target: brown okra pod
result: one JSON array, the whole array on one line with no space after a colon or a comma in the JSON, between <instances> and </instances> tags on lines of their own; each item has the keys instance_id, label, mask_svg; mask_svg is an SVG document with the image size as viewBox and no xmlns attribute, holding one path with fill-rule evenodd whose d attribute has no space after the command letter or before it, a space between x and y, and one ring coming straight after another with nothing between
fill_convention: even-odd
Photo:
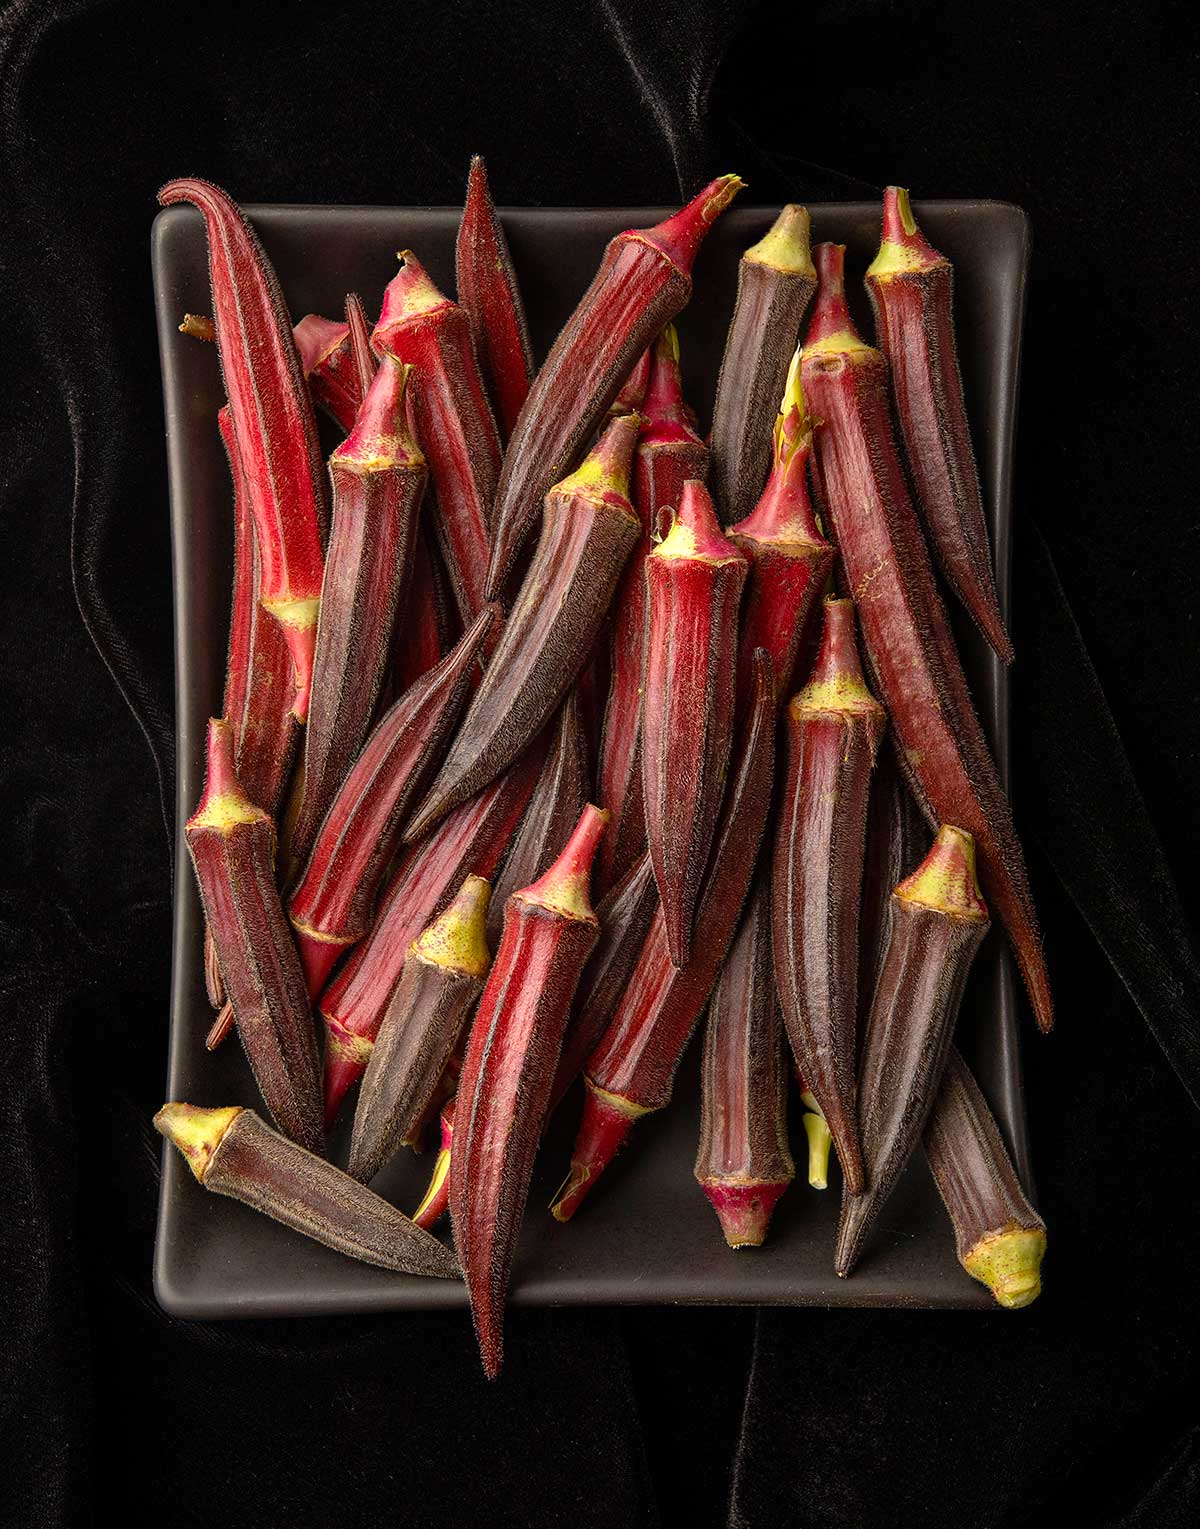
<instances>
[{"instance_id":1,"label":"brown okra pod","mask_svg":"<svg viewBox=\"0 0 1200 1529\"><path fill-rule=\"evenodd\" d=\"M860 1132L866 1187L860 1195L844 1194L835 1254L837 1275L847 1276L856 1263L866 1237L897 1182L921 1136L939 1088L969 970L990 923L976 878L974 842L968 832L943 824L931 849L917 870L898 885L893 895L888 950L874 995L864 1037L858 1089Z\"/></svg>"},{"instance_id":2,"label":"brown okra pod","mask_svg":"<svg viewBox=\"0 0 1200 1529\"><path fill-rule=\"evenodd\" d=\"M545 515L538 545L497 646L437 779L409 826L405 842L417 840L445 813L472 796L509 767L546 725L587 661L624 565L638 538L638 523L627 495L631 459L639 428L638 416L614 418L580 468L547 494Z\"/></svg>"},{"instance_id":3,"label":"brown okra pod","mask_svg":"<svg viewBox=\"0 0 1200 1529\"><path fill-rule=\"evenodd\" d=\"M848 1192L857 1195L864 1185L855 1106L859 910L871 773L887 718L864 682L854 637L854 607L849 600L826 599L821 648L810 680L786 709L787 771L775 837L772 884L772 907L775 977L794 1059L831 1130Z\"/></svg>"},{"instance_id":4,"label":"brown okra pod","mask_svg":"<svg viewBox=\"0 0 1200 1529\"><path fill-rule=\"evenodd\" d=\"M868 805L867 830L859 924L859 973L858 977L860 1036L868 997L873 994L886 951L890 925L891 895L895 887L919 861L929 837L923 820L896 762L891 740L886 739L877 756Z\"/></svg>"},{"instance_id":5,"label":"brown okra pod","mask_svg":"<svg viewBox=\"0 0 1200 1529\"><path fill-rule=\"evenodd\" d=\"M884 192L882 245L865 278L874 313L877 340L889 363L897 417L929 542L950 585L1002 662L1011 663L1014 652L1000 613L978 473L964 400L953 318L954 271L951 262L928 243L914 219L907 190L890 185Z\"/></svg>"},{"instance_id":6,"label":"brown okra pod","mask_svg":"<svg viewBox=\"0 0 1200 1529\"><path fill-rule=\"evenodd\" d=\"M353 1124L348 1174L368 1183L419 1125L459 1039L469 1014L482 989L491 960L484 930L491 889L485 879L468 875L451 904L409 947L401 979L386 1011L363 1078Z\"/></svg>"},{"instance_id":7,"label":"brown okra pod","mask_svg":"<svg viewBox=\"0 0 1200 1529\"><path fill-rule=\"evenodd\" d=\"M271 1129L254 1111L237 1107L205 1109L182 1103L167 1103L154 1117L155 1128L182 1152L198 1182L212 1192L232 1198L342 1254L395 1272L455 1279L460 1272L452 1252L383 1199L327 1161Z\"/></svg>"},{"instance_id":8,"label":"brown okra pod","mask_svg":"<svg viewBox=\"0 0 1200 1529\"><path fill-rule=\"evenodd\" d=\"M412 1218L415 1224L429 1231L449 1208L449 1168L452 1149L454 1113L456 1096L452 1096L444 1104L440 1113L440 1144L426 1191Z\"/></svg>"},{"instance_id":9,"label":"brown okra pod","mask_svg":"<svg viewBox=\"0 0 1200 1529\"><path fill-rule=\"evenodd\" d=\"M207 769L203 796L184 832L240 1037L264 1102L281 1131L317 1153L323 1148L318 1062L313 1024L300 963L280 901L275 878L275 828L269 815L249 801L234 770L232 730L225 720L209 721Z\"/></svg>"},{"instance_id":10,"label":"brown okra pod","mask_svg":"<svg viewBox=\"0 0 1200 1529\"><path fill-rule=\"evenodd\" d=\"M739 264L737 297L717 385L710 442L714 457L713 478L714 496L726 525L741 520L752 512L766 482L772 455L772 426L802 322L817 285L810 250L810 219L804 206L786 205L765 237L745 252ZM787 677L780 674L781 693L786 694Z\"/></svg>"},{"instance_id":11,"label":"brown okra pod","mask_svg":"<svg viewBox=\"0 0 1200 1529\"><path fill-rule=\"evenodd\" d=\"M786 1116L787 1074L783 1050L783 1033L772 973L769 878L760 875L709 1004L701 1069L701 1121L695 1176L718 1217L727 1244L732 1248L761 1246L775 1206L796 1172L788 1146Z\"/></svg>"},{"instance_id":12,"label":"brown okra pod","mask_svg":"<svg viewBox=\"0 0 1200 1529\"><path fill-rule=\"evenodd\" d=\"M455 1242L467 1285L485 1371L491 1379L499 1373L503 1351L503 1314L513 1257L571 1002L584 966L596 942L599 928L589 900L590 871L608 814L588 804L560 857L540 880L509 897L501 942L473 1024L457 1095L454 1144L450 1164L450 1202Z\"/></svg>"},{"instance_id":13,"label":"brown okra pod","mask_svg":"<svg viewBox=\"0 0 1200 1529\"><path fill-rule=\"evenodd\" d=\"M1027 1199L993 1117L973 1075L956 1048L951 1045L944 1075L923 1136L927 1159L954 1229L958 1260L970 1276L988 1286L1000 1306L1015 1310L1033 1303L1041 1291L1040 1265L1046 1248L1046 1226Z\"/></svg>"}]
</instances>

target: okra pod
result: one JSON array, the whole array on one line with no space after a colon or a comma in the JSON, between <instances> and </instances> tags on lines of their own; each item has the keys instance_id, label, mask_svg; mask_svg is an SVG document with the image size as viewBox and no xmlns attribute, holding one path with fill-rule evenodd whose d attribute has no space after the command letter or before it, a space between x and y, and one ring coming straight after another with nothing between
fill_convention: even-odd
<instances>
[{"instance_id":1,"label":"okra pod","mask_svg":"<svg viewBox=\"0 0 1200 1529\"><path fill-rule=\"evenodd\" d=\"M429 1231L449 1208L449 1166L452 1149L455 1096L452 1096L441 1109L440 1116L440 1144L426 1191L412 1218L415 1224Z\"/></svg>"},{"instance_id":2,"label":"okra pod","mask_svg":"<svg viewBox=\"0 0 1200 1529\"><path fill-rule=\"evenodd\" d=\"M610 416L622 414L640 412L648 388L653 352L653 347L648 347L639 357L621 386L608 411Z\"/></svg>"},{"instance_id":3,"label":"okra pod","mask_svg":"<svg viewBox=\"0 0 1200 1529\"><path fill-rule=\"evenodd\" d=\"M419 517L414 546L412 572L406 603L394 626L392 650L392 682L394 695L401 696L423 675L436 665L452 646L449 636L448 601L435 550L431 545L426 530L426 519L424 513Z\"/></svg>"},{"instance_id":4,"label":"okra pod","mask_svg":"<svg viewBox=\"0 0 1200 1529\"><path fill-rule=\"evenodd\" d=\"M295 325L293 331L303 371L315 402L347 433L352 429L363 395L359 388L358 372L351 351L349 329L347 323L330 320L316 314L308 314Z\"/></svg>"}]
</instances>

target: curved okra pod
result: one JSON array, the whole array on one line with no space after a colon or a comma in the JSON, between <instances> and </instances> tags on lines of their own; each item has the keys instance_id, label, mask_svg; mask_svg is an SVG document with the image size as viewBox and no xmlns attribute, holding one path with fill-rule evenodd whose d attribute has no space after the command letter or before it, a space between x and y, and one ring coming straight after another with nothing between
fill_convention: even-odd
<instances>
[{"instance_id":1,"label":"curved okra pod","mask_svg":"<svg viewBox=\"0 0 1200 1529\"><path fill-rule=\"evenodd\" d=\"M468 316L476 357L492 398L503 442L510 438L535 371L523 306L506 239L493 202L483 156L471 157L465 204L456 242L456 274L458 302Z\"/></svg>"},{"instance_id":2,"label":"curved okra pod","mask_svg":"<svg viewBox=\"0 0 1200 1529\"><path fill-rule=\"evenodd\" d=\"M730 782L699 907L691 961L681 970L671 961L662 909L657 910L613 1017L586 1064L583 1117L574 1146L569 1174L550 1208L557 1220L569 1221L623 1143L637 1118L669 1103L676 1069L714 986L736 930L750 884L770 804L775 744L775 700L769 658L763 651L756 660L754 698L742 753Z\"/></svg>"},{"instance_id":3,"label":"curved okra pod","mask_svg":"<svg viewBox=\"0 0 1200 1529\"><path fill-rule=\"evenodd\" d=\"M711 500L702 483L687 481L671 529L646 558L646 626L642 720L642 752L646 832L673 962L679 968L687 964L697 900L720 808L732 742L739 604L747 573L747 559L720 531Z\"/></svg>"},{"instance_id":4,"label":"curved okra pod","mask_svg":"<svg viewBox=\"0 0 1200 1529\"><path fill-rule=\"evenodd\" d=\"M859 916L870 780L887 717L865 685L854 639L854 608L849 600L827 599L822 643L812 677L786 709L788 764L774 847L772 899L774 973L794 1058L833 1136L848 1193L858 1194L864 1186L855 1107L855 1070Z\"/></svg>"},{"instance_id":5,"label":"curved okra pod","mask_svg":"<svg viewBox=\"0 0 1200 1529\"><path fill-rule=\"evenodd\" d=\"M503 1348L503 1312L516 1243L570 1007L581 973L598 937L598 925L589 900L590 870L608 815L589 804L557 862L538 881L508 898L502 939L473 1025L457 1093L455 1139L450 1164L450 1202L455 1242L464 1273L486 1374L493 1379L501 1367Z\"/></svg>"},{"instance_id":6,"label":"curved okra pod","mask_svg":"<svg viewBox=\"0 0 1200 1529\"><path fill-rule=\"evenodd\" d=\"M203 796L184 833L196 872L201 897L240 1037L264 1102L281 1130L314 1152L323 1149L318 1065L314 1031L303 976L275 883L275 830L270 816L247 798L234 770L232 730L226 721L209 722L207 770Z\"/></svg>"},{"instance_id":7,"label":"curved okra pod","mask_svg":"<svg viewBox=\"0 0 1200 1529\"><path fill-rule=\"evenodd\" d=\"M368 1183L419 1125L459 1039L469 1014L482 989L491 959L484 931L490 891L485 879L468 875L449 907L409 946L401 979L386 1011L362 1081L353 1126L348 1171L352 1177Z\"/></svg>"},{"instance_id":8,"label":"curved okra pod","mask_svg":"<svg viewBox=\"0 0 1200 1529\"><path fill-rule=\"evenodd\" d=\"M871 674L893 725L901 768L929 823L960 824L977 842L983 888L1005 923L1040 1028L1052 1028L1053 1004L1024 859L1007 801L973 705L892 437L886 360L857 336L845 302L842 246L823 244L815 252L821 286L802 356L803 383L811 409L823 422L817 441L818 461L843 567L858 611Z\"/></svg>"},{"instance_id":9,"label":"curved okra pod","mask_svg":"<svg viewBox=\"0 0 1200 1529\"><path fill-rule=\"evenodd\" d=\"M205 217L218 351L257 533L261 570L260 599L266 611L280 623L294 664L294 713L301 724L307 717L323 566L320 526L325 516L325 494L312 407L278 281L253 229L225 192L203 180L190 178L171 181L157 195L162 206L192 202Z\"/></svg>"},{"instance_id":10,"label":"curved okra pod","mask_svg":"<svg viewBox=\"0 0 1200 1529\"><path fill-rule=\"evenodd\" d=\"M913 216L907 190L891 186L884 193L882 246L866 274L879 345L889 362L897 416L929 542L949 583L1003 663L1011 663L1014 653L999 610L978 473L964 401L953 319L953 265L927 242Z\"/></svg>"},{"instance_id":11,"label":"curved okra pod","mask_svg":"<svg viewBox=\"0 0 1200 1529\"><path fill-rule=\"evenodd\" d=\"M460 1271L451 1251L377 1195L333 1165L271 1129L254 1111L237 1107L204 1109L181 1103L167 1103L154 1117L155 1128L181 1151L198 1182L212 1192L232 1198L342 1254L395 1272L455 1279Z\"/></svg>"},{"instance_id":12,"label":"curved okra pod","mask_svg":"<svg viewBox=\"0 0 1200 1529\"><path fill-rule=\"evenodd\" d=\"M630 465L639 427L637 415L614 418L582 466L547 495L546 513L538 546L497 646L437 779L409 826L405 842L417 840L445 813L475 794L515 761L550 719L589 657L622 569L638 537L638 524L627 495Z\"/></svg>"},{"instance_id":13,"label":"curved okra pod","mask_svg":"<svg viewBox=\"0 0 1200 1529\"><path fill-rule=\"evenodd\" d=\"M751 895L709 1005L701 1073L701 1122L695 1176L718 1217L727 1244L732 1248L761 1246L774 1208L796 1172L788 1146L786 1118L787 1071L784 1063L782 1027L772 974L769 882L764 875Z\"/></svg>"},{"instance_id":14,"label":"curved okra pod","mask_svg":"<svg viewBox=\"0 0 1200 1529\"><path fill-rule=\"evenodd\" d=\"M452 1096L443 1106L440 1115L440 1144L426 1191L412 1218L415 1225L430 1231L449 1207L449 1168L452 1149L454 1112L456 1096Z\"/></svg>"},{"instance_id":15,"label":"curved okra pod","mask_svg":"<svg viewBox=\"0 0 1200 1529\"><path fill-rule=\"evenodd\" d=\"M714 496L726 525L749 515L759 498L768 474L772 452L771 426L806 310L817 285L810 250L810 221L807 209L792 203L784 207L767 235L743 254L739 267L737 299L718 379L710 442L714 456ZM788 676L778 673L782 694L787 694Z\"/></svg>"},{"instance_id":16,"label":"curved okra pod","mask_svg":"<svg viewBox=\"0 0 1200 1529\"><path fill-rule=\"evenodd\" d=\"M964 987L973 959L990 925L976 879L974 845L969 833L943 824L928 855L914 873L899 884L893 895L889 945L867 1022L859 1078L859 1118L866 1187L860 1195L844 1195L835 1253L835 1271L842 1277L852 1272L866 1237L920 1139L940 1085Z\"/></svg>"},{"instance_id":17,"label":"curved okra pod","mask_svg":"<svg viewBox=\"0 0 1200 1529\"><path fill-rule=\"evenodd\" d=\"M522 546L535 526L546 494L577 460L643 352L661 330L686 305L691 291L691 267L703 237L744 185L735 174L714 179L687 206L654 228L622 232L609 243L595 278L558 337L533 384L510 441L497 491L492 554L487 580L489 598L502 592Z\"/></svg>"}]
</instances>

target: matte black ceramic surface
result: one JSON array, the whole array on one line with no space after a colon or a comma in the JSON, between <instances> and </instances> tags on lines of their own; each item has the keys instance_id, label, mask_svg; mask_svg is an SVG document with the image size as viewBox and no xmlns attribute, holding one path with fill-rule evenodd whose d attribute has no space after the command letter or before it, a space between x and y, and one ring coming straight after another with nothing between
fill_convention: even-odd
<instances>
[{"instance_id":1,"label":"matte black ceramic surface","mask_svg":"<svg viewBox=\"0 0 1200 1529\"><path fill-rule=\"evenodd\" d=\"M579 1102L570 1096L552 1124L538 1167L513 1275L512 1300L521 1304L716 1303L990 1307L990 1295L958 1268L948 1221L922 1158L912 1163L852 1279L836 1279L831 1260L841 1184L816 1193L799 1177L779 1203L765 1248L735 1253L724 1247L715 1216L693 1178L698 1114L698 1044L681 1068L672 1107L646 1119L574 1222L559 1226L544 1209L566 1170ZM253 1082L235 1039L210 1056L203 1043L211 1018L202 976L200 909L181 830L202 789L205 720L221 705L231 574L230 488L214 417L223 397L215 348L177 334L183 312L211 312L202 218L189 207L161 212L153 228L152 257L165 396L174 551L178 766L178 844L169 1069L165 1098L205 1105L255 1104ZM199 1187L175 1149L166 1147L154 1278L159 1301L172 1314L204 1318L364 1311L466 1305L462 1284L394 1275L346 1259ZM987 201L919 204L921 227L956 264L960 354L1005 614L1008 610L1011 462L1028 248L1028 222L1018 208ZM277 269L294 318L311 311L340 317L345 292L358 291L373 317L400 248L413 247L445 290L453 292L456 209L253 207L247 209ZM507 209L502 216L525 297L536 353L542 357L592 275L606 240L622 228L652 225L670 209ZM1003 936L993 930L975 966L958 1032L1028 1184L1029 1170L1018 1055L1016 987ZM686 391L706 428L742 249L762 235L774 216L770 209L735 207L710 236L696 265L694 300L679 322ZM867 334L871 323L859 279L878 243L880 210L876 203L813 206L813 239L845 242L853 305ZM1007 775L1009 756L1007 681L1003 669L949 600L984 728ZM404 1153L383 1172L374 1186L406 1210L419 1201L433 1158ZM344 1119L332 1151L344 1163L349 1124ZM794 1156L802 1168L805 1149L794 1110Z\"/></svg>"}]
</instances>

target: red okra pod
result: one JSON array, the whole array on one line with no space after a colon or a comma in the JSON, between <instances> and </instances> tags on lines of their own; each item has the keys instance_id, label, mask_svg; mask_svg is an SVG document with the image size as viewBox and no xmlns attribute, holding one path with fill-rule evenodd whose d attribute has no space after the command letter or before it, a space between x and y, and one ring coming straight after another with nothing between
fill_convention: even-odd
<instances>
[{"instance_id":1,"label":"red okra pod","mask_svg":"<svg viewBox=\"0 0 1200 1529\"><path fill-rule=\"evenodd\" d=\"M240 1037L264 1102L281 1131L315 1152L323 1148L318 1065L314 1031L302 971L278 895L275 878L275 828L269 815L249 801L235 773L232 731L227 721L209 722L206 780L200 804L184 831L197 876L201 897Z\"/></svg>"},{"instance_id":2,"label":"red okra pod","mask_svg":"<svg viewBox=\"0 0 1200 1529\"><path fill-rule=\"evenodd\" d=\"M474 795L515 761L548 722L589 657L621 572L638 536L638 524L627 495L630 465L639 427L638 416L614 418L580 468L548 493L546 513L538 545L501 637L438 777L407 831L406 842L416 840L450 809Z\"/></svg>"},{"instance_id":3,"label":"red okra pod","mask_svg":"<svg viewBox=\"0 0 1200 1529\"><path fill-rule=\"evenodd\" d=\"M448 599L434 548L430 546L423 514L419 518L414 544L411 578L407 598L393 629L392 656L392 681L394 695L403 695L418 679L439 662L452 645L449 639Z\"/></svg>"},{"instance_id":4,"label":"red okra pod","mask_svg":"<svg viewBox=\"0 0 1200 1529\"><path fill-rule=\"evenodd\" d=\"M491 890L485 879L468 875L451 904L410 945L400 981L386 1011L362 1081L353 1126L348 1171L352 1177L368 1183L417 1128L437 1088L484 982L491 960L484 928Z\"/></svg>"},{"instance_id":5,"label":"red okra pod","mask_svg":"<svg viewBox=\"0 0 1200 1529\"><path fill-rule=\"evenodd\" d=\"M739 264L737 297L717 385L710 442L714 454L713 493L726 525L750 515L762 492L772 460L772 424L804 316L817 284L810 251L810 219L805 207L786 205L765 237L745 252ZM782 694L787 694L787 676L777 672Z\"/></svg>"},{"instance_id":6,"label":"red okra pod","mask_svg":"<svg viewBox=\"0 0 1200 1529\"><path fill-rule=\"evenodd\" d=\"M602 737L598 781L598 799L614 816L601 848L597 885L604 890L611 886L639 856L646 843L640 741L646 605L645 565L661 510L678 508L686 481L705 479L709 451L692 428L682 396L678 342L673 325L667 325L649 353L653 358L641 412L643 423L634 462L632 501L641 525L641 537L623 573L614 604L611 677Z\"/></svg>"},{"instance_id":7,"label":"red okra pod","mask_svg":"<svg viewBox=\"0 0 1200 1529\"><path fill-rule=\"evenodd\" d=\"M897 416L929 542L950 585L1003 663L1011 663L1014 653L1000 613L978 474L963 395L953 316L953 265L928 243L915 221L906 189L891 186L884 193L882 246L866 274L879 344L889 363Z\"/></svg>"},{"instance_id":8,"label":"red okra pod","mask_svg":"<svg viewBox=\"0 0 1200 1529\"><path fill-rule=\"evenodd\" d=\"M237 1107L204 1109L181 1103L168 1103L154 1116L155 1127L182 1152L199 1183L212 1192L227 1196L345 1255L397 1272L456 1279L460 1272L452 1252L377 1195L333 1165L271 1129L254 1111Z\"/></svg>"},{"instance_id":9,"label":"red okra pod","mask_svg":"<svg viewBox=\"0 0 1200 1529\"><path fill-rule=\"evenodd\" d=\"M732 1248L761 1246L775 1206L795 1174L794 1164L788 1147L786 1117L787 1072L784 1061L782 1028L772 973L770 888L764 875L751 895L708 1008L701 1073L701 1122L695 1176L718 1217L727 1244Z\"/></svg>"},{"instance_id":10,"label":"red okra pod","mask_svg":"<svg viewBox=\"0 0 1200 1529\"><path fill-rule=\"evenodd\" d=\"M288 905L310 997L317 998L338 958L367 934L375 896L400 839L408 810L423 789L458 718L469 689L478 655L500 608L487 605L449 656L425 675L381 717L341 787L319 829L309 860Z\"/></svg>"},{"instance_id":11,"label":"red okra pod","mask_svg":"<svg viewBox=\"0 0 1200 1529\"><path fill-rule=\"evenodd\" d=\"M841 559L859 615L870 670L893 725L901 769L929 824L955 823L971 833L978 845L982 886L1006 925L1040 1028L1047 1031L1053 1024L1053 1006L1024 859L1007 801L972 702L892 436L886 360L857 336L844 299L843 247L826 244L814 251L821 285L802 360L803 383L810 407L823 422L817 438L818 461Z\"/></svg>"},{"instance_id":12,"label":"red okra pod","mask_svg":"<svg viewBox=\"0 0 1200 1529\"><path fill-rule=\"evenodd\" d=\"M596 275L538 373L510 441L497 491L492 556L486 585L491 598L503 590L521 548L536 524L546 494L577 460L643 352L667 322L679 314L691 295L691 266L705 234L743 186L738 176L726 175L711 182L686 207L651 229L625 231L610 241Z\"/></svg>"},{"instance_id":13,"label":"red okra pod","mask_svg":"<svg viewBox=\"0 0 1200 1529\"><path fill-rule=\"evenodd\" d=\"M648 347L639 357L621 386L608 411L610 416L628 413L639 413L648 389L654 347Z\"/></svg>"},{"instance_id":14,"label":"red okra pod","mask_svg":"<svg viewBox=\"0 0 1200 1529\"><path fill-rule=\"evenodd\" d=\"M662 909L657 911L614 1015L586 1065L583 1117L573 1151L569 1175L550 1208L558 1220L569 1220L625 1140L637 1118L669 1103L676 1069L713 988L733 938L750 885L771 799L775 735L775 699L769 659L765 652L756 657L755 693L742 751L730 783L698 911L691 962L681 970L671 961Z\"/></svg>"},{"instance_id":15,"label":"red okra pod","mask_svg":"<svg viewBox=\"0 0 1200 1529\"><path fill-rule=\"evenodd\" d=\"M646 624L642 719L642 751L646 833L663 910L672 960L678 968L687 965L697 898L707 863L722 797L732 741L739 604L747 573L747 559L720 531L711 499L701 482L687 481L670 531L646 556Z\"/></svg>"},{"instance_id":16,"label":"red okra pod","mask_svg":"<svg viewBox=\"0 0 1200 1529\"><path fill-rule=\"evenodd\" d=\"M898 885L893 895L888 950L869 1012L859 1075L859 1118L866 1187L862 1194L844 1196L835 1254L837 1275L847 1276L856 1263L866 1237L895 1186L924 1129L939 1088L969 970L990 923L976 880L974 844L968 832L943 824L928 855L915 872Z\"/></svg>"},{"instance_id":17,"label":"red okra pod","mask_svg":"<svg viewBox=\"0 0 1200 1529\"><path fill-rule=\"evenodd\" d=\"M426 1191L412 1218L415 1225L429 1231L449 1208L449 1168L452 1149L454 1113L456 1096L452 1096L442 1108L440 1115L440 1144Z\"/></svg>"},{"instance_id":18,"label":"red okra pod","mask_svg":"<svg viewBox=\"0 0 1200 1529\"><path fill-rule=\"evenodd\" d=\"M351 352L349 329L347 323L330 320L316 314L308 314L295 325L293 331L303 371L315 401L347 434L351 430L363 396L356 364Z\"/></svg>"},{"instance_id":19,"label":"red okra pod","mask_svg":"<svg viewBox=\"0 0 1200 1529\"><path fill-rule=\"evenodd\" d=\"M589 898L590 870L608 815L589 804L558 859L540 880L509 897L500 945L473 1024L457 1094L455 1140L450 1163L450 1202L455 1244L464 1273L486 1374L494 1379L502 1365L503 1315L513 1256L571 1003L582 971L599 935Z\"/></svg>"},{"instance_id":20,"label":"red okra pod","mask_svg":"<svg viewBox=\"0 0 1200 1529\"><path fill-rule=\"evenodd\" d=\"M323 567L320 527L325 516L325 492L311 403L278 281L254 231L228 195L206 181L190 178L171 181L158 192L162 206L191 201L205 216L218 351L257 533L261 568L260 599L265 609L280 623L295 667L294 713L301 724L307 717Z\"/></svg>"},{"instance_id":21,"label":"red okra pod","mask_svg":"<svg viewBox=\"0 0 1200 1529\"><path fill-rule=\"evenodd\" d=\"M887 716L866 687L855 643L853 605L849 600L827 599L822 640L814 672L786 710L787 771L775 837L772 886L772 907L775 977L794 1059L832 1133L848 1193L859 1194L864 1185L855 1106L855 1070L859 916L870 780Z\"/></svg>"},{"instance_id":22,"label":"red okra pod","mask_svg":"<svg viewBox=\"0 0 1200 1529\"><path fill-rule=\"evenodd\" d=\"M415 368L413 411L415 427L427 457L436 498L435 529L463 622L471 621L486 602L484 590L489 552L489 521L501 459L500 440L475 359L468 319L464 311L442 294L411 251L403 251L400 271L385 290L382 310L372 338L377 351Z\"/></svg>"},{"instance_id":23,"label":"red okra pod","mask_svg":"<svg viewBox=\"0 0 1200 1529\"><path fill-rule=\"evenodd\" d=\"M975 1079L956 1047L951 1045L944 1076L923 1137L927 1159L954 1228L957 1256L966 1272L989 1288L1000 1306L1015 1310L1031 1304L1041 1292L1040 1267L1047 1243L1045 1224L1027 1199L993 1117Z\"/></svg>"},{"instance_id":24,"label":"red okra pod","mask_svg":"<svg viewBox=\"0 0 1200 1529\"><path fill-rule=\"evenodd\" d=\"M358 946L322 995L319 1007L326 1029L324 1090L326 1123L331 1126L348 1091L361 1077L388 1004L401 975L410 942L447 904L468 873L491 880L530 800L544 759L544 743L539 743L492 785L451 814L428 838L403 853L367 939Z\"/></svg>"},{"instance_id":25,"label":"red okra pod","mask_svg":"<svg viewBox=\"0 0 1200 1529\"><path fill-rule=\"evenodd\" d=\"M535 371L523 306L505 235L492 199L485 163L479 154L471 158L466 198L456 244L456 273L458 301L468 318L477 359L494 406L503 442L509 440Z\"/></svg>"}]
</instances>

